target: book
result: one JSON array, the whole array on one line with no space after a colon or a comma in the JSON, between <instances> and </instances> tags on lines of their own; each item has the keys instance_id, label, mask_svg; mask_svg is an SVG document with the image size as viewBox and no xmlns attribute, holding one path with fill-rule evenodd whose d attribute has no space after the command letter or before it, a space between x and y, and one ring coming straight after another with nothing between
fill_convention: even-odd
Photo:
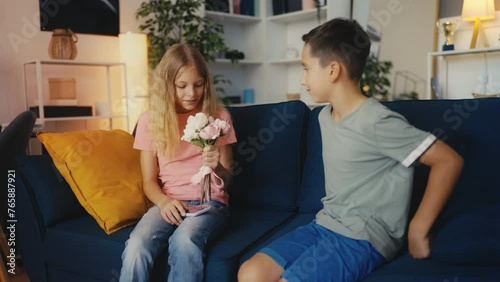
<instances>
[{"instance_id":1,"label":"book","mask_svg":"<svg viewBox=\"0 0 500 282\"><path fill-rule=\"evenodd\" d=\"M287 13L298 11L302 10L302 0L287 0Z\"/></svg>"},{"instance_id":2,"label":"book","mask_svg":"<svg viewBox=\"0 0 500 282\"><path fill-rule=\"evenodd\" d=\"M286 6L285 1L287 0L273 0L273 15L278 15L286 13Z\"/></svg>"},{"instance_id":3,"label":"book","mask_svg":"<svg viewBox=\"0 0 500 282\"><path fill-rule=\"evenodd\" d=\"M235 14L241 14L240 3L241 5L241 0L232 0L232 13Z\"/></svg>"},{"instance_id":4,"label":"book","mask_svg":"<svg viewBox=\"0 0 500 282\"><path fill-rule=\"evenodd\" d=\"M232 1L234 0L206 0L205 3L206 10L215 11L219 12L230 13L230 2L228 1L231 1L231 7L232 5Z\"/></svg>"},{"instance_id":5,"label":"book","mask_svg":"<svg viewBox=\"0 0 500 282\"><path fill-rule=\"evenodd\" d=\"M241 0L240 3L240 11L242 15L256 16L255 15L255 11L254 0Z\"/></svg>"}]
</instances>

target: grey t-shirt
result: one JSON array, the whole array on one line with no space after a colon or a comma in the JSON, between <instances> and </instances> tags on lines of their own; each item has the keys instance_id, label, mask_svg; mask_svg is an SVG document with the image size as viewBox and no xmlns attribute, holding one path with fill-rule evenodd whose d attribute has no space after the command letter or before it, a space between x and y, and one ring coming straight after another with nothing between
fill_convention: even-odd
<instances>
[{"instance_id":1,"label":"grey t-shirt","mask_svg":"<svg viewBox=\"0 0 500 282\"><path fill-rule=\"evenodd\" d=\"M354 112L339 121L334 121L331 116L332 106L327 106L319 113L319 120L322 136L326 196L322 199L323 207L316 215L317 223L333 231L350 238L369 241L386 259L390 260L395 256L402 244L406 228L410 202L413 173L412 165L435 141L436 137L429 133L420 130L409 124L403 116L388 109L370 97Z\"/></svg>"}]
</instances>

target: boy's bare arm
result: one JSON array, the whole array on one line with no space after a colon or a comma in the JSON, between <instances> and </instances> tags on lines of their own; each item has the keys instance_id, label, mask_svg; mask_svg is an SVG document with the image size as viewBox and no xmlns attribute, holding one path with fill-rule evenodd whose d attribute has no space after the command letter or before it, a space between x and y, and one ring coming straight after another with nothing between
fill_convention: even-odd
<instances>
[{"instance_id":1,"label":"boy's bare arm","mask_svg":"<svg viewBox=\"0 0 500 282\"><path fill-rule=\"evenodd\" d=\"M433 224L446 203L451 194L460 175L463 165L463 159L450 147L441 141L437 141L420 157L419 161L431 168L427 186L422 201L410 223L408 236L410 253L414 258L419 259L427 258L430 254L430 243L429 232Z\"/></svg>"}]
</instances>

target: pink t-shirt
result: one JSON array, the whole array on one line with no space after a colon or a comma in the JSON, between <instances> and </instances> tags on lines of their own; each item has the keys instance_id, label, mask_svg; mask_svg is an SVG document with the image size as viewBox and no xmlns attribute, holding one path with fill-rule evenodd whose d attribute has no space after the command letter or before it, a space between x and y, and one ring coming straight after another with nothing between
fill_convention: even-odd
<instances>
[{"instance_id":1,"label":"pink t-shirt","mask_svg":"<svg viewBox=\"0 0 500 282\"><path fill-rule=\"evenodd\" d=\"M202 152L201 148L186 141L180 141L180 146L175 156L170 159L162 156L158 156L159 170L159 178L162 183L162 189L163 193L174 199L181 200L200 200L202 182L194 187L191 182L191 177L197 173L203 165ZM147 151L155 151L148 128L150 113L146 112L139 117L134 145L135 149ZM236 138L232 124L231 117L225 109L219 107L216 118L227 121L231 127L228 134L218 139L216 145L220 147L226 145L231 144L236 142ZM211 195L212 199L219 201L227 205L229 196L225 190L215 187L213 178L212 176ZM178 120L180 136L182 136L189 116L197 114L195 111L183 114L178 114Z\"/></svg>"}]
</instances>

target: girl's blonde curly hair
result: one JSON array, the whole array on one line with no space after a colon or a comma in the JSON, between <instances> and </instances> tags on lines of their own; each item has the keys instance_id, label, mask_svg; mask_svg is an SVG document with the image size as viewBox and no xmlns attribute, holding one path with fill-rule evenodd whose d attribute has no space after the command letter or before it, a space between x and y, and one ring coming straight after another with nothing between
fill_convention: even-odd
<instances>
[{"instance_id":1,"label":"girl's blonde curly hair","mask_svg":"<svg viewBox=\"0 0 500 282\"><path fill-rule=\"evenodd\" d=\"M204 94L200 101L202 104L202 112L209 116L216 116L216 110L218 106L218 101L210 72L207 63L199 51L191 46L186 44L175 44L169 48L159 63L154 70L152 74L149 93L149 99L147 105L150 112L150 116L149 131L153 139L153 144L159 155L169 158L173 156L180 143L180 137L176 107L176 91L175 82L177 77L185 68L194 67L198 70L199 74L204 80Z\"/></svg>"}]
</instances>

